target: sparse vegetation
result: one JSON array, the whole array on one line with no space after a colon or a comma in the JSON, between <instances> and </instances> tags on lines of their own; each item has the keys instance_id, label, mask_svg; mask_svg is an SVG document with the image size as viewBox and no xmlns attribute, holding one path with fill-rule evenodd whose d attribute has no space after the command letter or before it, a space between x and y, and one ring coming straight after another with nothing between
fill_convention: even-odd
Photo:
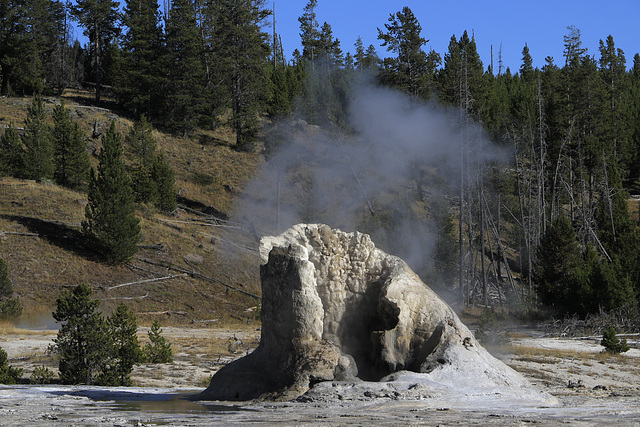
<instances>
[{"instance_id":1,"label":"sparse vegetation","mask_svg":"<svg viewBox=\"0 0 640 427\"><path fill-rule=\"evenodd\" d=\"M0 384L15 384L19 379L22 375L23 371L22 369L15 368L8 364L8 360L6 351L0 347Z\"/></svg>"},{"instance_id":2,"label":"sparse vegetation","mask_svg":"<svg viewBox=\"0 0 640 427\"><path fill-rule=\"evenodd\" d=\"M13 318L19 316L22 312L22 305L18 297L14 297L14 290L13 285L9 277L7 266L4 260L0 258L0 319Z\"/></svg>"},{"instance_id":3,"label":"sparse vegetation","mask_svg":"<svg viewBox=\"0 0 640 427\"><path fill-rule=\"evenodd\" d=\"M40 365L35 367L29 380L33 384L48 384L52 382L54 374L49 368L43 365Z\"/></svg>"},{"instance_id":4,"label":"sparse vegetation","mask_svg":"<svg viewBox=\"0 0 640 427\"><path fill-rule=\"evenodd\" d=\"M59 366L60 378L64 384L94 384L124 386L131 385L130 375L134 365L140 361L140 349L136 334L137 326L135 317L125 304L120 304L111 317L104 319L98 309L99 301L91 299L92 291L86 284L80 284L71 291L63 293L57 300L57 307L53 315L54 319L62 324L51 350L60 356Z\"/></svg>"},{"instance_id":5,"label":"sparse vegetation","mask_svg":"<svg viewBox=\"0 0 640 427\"><path fill-rule=\"evenodd\" d=\"M150 342L145 345L143 353L143 360L148 363L171 363L173 360L173 356L171 344L167 343L165 339L162 335L162 329L160 328L160 324L156 319L153 323L148 333L148 335Z\"/></svg>"}]
</instances>

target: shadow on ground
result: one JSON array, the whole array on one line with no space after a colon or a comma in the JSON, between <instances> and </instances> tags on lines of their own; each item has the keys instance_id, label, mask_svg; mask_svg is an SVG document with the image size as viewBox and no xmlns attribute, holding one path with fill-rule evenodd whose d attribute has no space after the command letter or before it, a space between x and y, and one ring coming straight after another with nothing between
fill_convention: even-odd
<instances>
[{"instance_id":1,"label":"shadow on ground","mask_svg":"<svg viewBox=\"0 0 640 427\"><path fill-rule=\"evenodd\" d=\"M7 220L16 222L26 227L32 233L38 234L40 237L44 238L52 244L86 259L94 261L98 260L97 254L91 247L86 237L81 230L62 223L24 216L14 215L5 215L0 216Z\"/></svg>"}]
</instances>

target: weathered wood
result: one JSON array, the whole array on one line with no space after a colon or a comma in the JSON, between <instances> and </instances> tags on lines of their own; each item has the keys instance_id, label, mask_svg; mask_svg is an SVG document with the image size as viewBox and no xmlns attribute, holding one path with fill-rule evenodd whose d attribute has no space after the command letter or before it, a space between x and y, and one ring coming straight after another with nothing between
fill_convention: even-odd
<instances>
[{"instance_id":1,"label":"weathered wood","mask_svg":"<svg viewBox=\"0 0 640 427\"><path fill-rule=\"evenodd\" d=\"M178 277L183 277L187 275L188 274L181 274L177 275L167 276L163 277L150 279L146 279L138 281L121 284L106 288L109 290L115 289L121 287L133 285L138 284L155 282L159 281L172 279Z\"/></svg>"},{"instance_id":2,"label":"weathered wood","mask_svg":"<svg viewBox=\"0 0 640 427\"><path fill-rule=\"evenodd\" d=\"M125 297L115 297L101 298L98 299L102 300L115 300L119 299L126 300L141 299L145 298L149 296L149 295L148 291L146 294L141 296Z\"/></svg>"},{"instance_id":3,"label":"weathered wood","mask_svg":"<svg viewBox=\"0 0 640 427\"><path fill-rule=\"evenodd\" d=\"M238 288L228 284L218 279L213 278L200 273L193 270L188 270L167 262L159 262L142 258L138 258L143 262L153 265L159 266L186 274L192 277L207 281L212 283L216 283L224 286L230 289L246 295L257 299L261 299L261 297L257 295L247 291Z\"/></svg>"},{"instance_id":4,"label":"weathered wood","mask_svg":"<svg viewBox=\"0 0 640 427\"><path fill-rule=\"evenodd\" d=\"M0 237L2 237L6 235L10 235L29 236L37 237L41 236L37 233L21 232L14 232L4 231L0 231Z\"/></svg>"}]
</instances>

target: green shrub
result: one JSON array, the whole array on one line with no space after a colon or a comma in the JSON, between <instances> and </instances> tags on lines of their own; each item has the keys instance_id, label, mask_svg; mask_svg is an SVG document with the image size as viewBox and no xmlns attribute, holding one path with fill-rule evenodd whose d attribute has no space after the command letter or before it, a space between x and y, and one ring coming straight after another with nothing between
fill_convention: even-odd
<instances>
[{"instance_id":1,"label":"green shrub","mask_svg":"<svg viewBox=\"0 0 640 427\"><path fill-rule=\"evenodd\" d=\"M628 351L630 348L627 342L624 338L621 341L616 335L615 327L611 326L603 332L603 338L601 341L601 345L605 347L605 351L610 353L617 354Z\"/></svg>"},{"instance_id":2,"label":"green shrub","mask_svg":"<svg viewBox=\"0 0 640 427\"><path fill-rule=\"evenodd\" d=\"M143 359L148 363L171 363L173 360L171 345L166 342L165 338L161 335L162 331L159 322L155 320L148 334L150 341L151 342L146 344L143 352L144 356Z\"/></svg>"},{"instance_id":3,"label":"green shrub","mask_svg":"<svg viewBox=\"0 0 640 427\"><path fill-rule=\"evenodd\" d=\"M5 319L19 316L22 312L22 306L19 298L13 296L14 292L13 286L8 274L8 269L4 260L0 259L0 319Z\"/></svg>"},{"instance_id":4,"label":"green shrub","mask_svg":"<svg viewBox=\"0 0 640 427\"><path fill-rule=\"evenodd\" d=\"M51 383L54 374L50 369L43 365L35 367L33 372L29 379L32 384L47 384Z\"/></svg>"},{"instance_id":5,"label":"green shrub","mask_svg":"<svg viewBox=\"0 0 640 427\"><path fill-rule=\"evenodd\" d=\"M0 347L0 384L15 384L22 375L23 370L18 368L14 368L8 364L8 357L6 352Z\"/></svg>"}]
</instances>

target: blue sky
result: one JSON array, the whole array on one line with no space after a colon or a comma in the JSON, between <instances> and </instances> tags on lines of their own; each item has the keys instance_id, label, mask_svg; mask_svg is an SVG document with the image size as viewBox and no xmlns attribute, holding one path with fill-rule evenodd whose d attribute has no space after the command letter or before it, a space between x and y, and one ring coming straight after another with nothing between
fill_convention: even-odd
<instances>
[{"instance_id":1,"label":"blue sky","mask_svg":"<svg viewBox=\"0 0 640 427\"><path fill-rule=\"evenodd\" d=\"M478 50L485 68L490 64L492 43L494 55L494 68L498 68L498 52L502 44L503 65L515 72L520 68L523 48L527 42L536 67L543 67L545 56L553 56L556 64L563 66L563 37L568 34L567 26L574 25L581 31L583 47L587 48L589 54L599 58L598 44L600 39L605 40L610 33L613 37L616 47L624 50L628 68L632 63L634 54L640 52L640 0L616 0L600 1L586 0L480 1L456 0L423 1L415 0L395 1L369 0L365 2L353 0L318 0L316 12L320 26L326 21L331 25L335 37L339 39L344 52L354 52L354 42L360 35L365 46L374 45L380 57L390 56L377 39L377 27L383 29L390 15L408 5L421 24L423 37L430 40L425 50L432 49L444 56L453 33L458 39L465 30L475 33ZM302 15L307 0L275 0L276 30L281 35L286 58L290 60L293 49L300 48L299 27L298 17Z\"/></svg>"},{"instance_id":2,"label":"blue sky","mask_svg":"<svg viewBox=\"0 0 640 427\"><path fill-rule=\"evenodd\" d=\"M492 44L494 56L494 69L498 68L498 52L502 46L503 65L515 72L520 68L523 48L527 42L536 68L544 66L546 56L554 57L556 65L563 66L563 37L568 34L567 26L574 25L581 31L583 47L587 48L589 54L599 58L599 39L605 40L610 33L613 37L616 47L624 50L628 67L632 66L633 56L640 51L640 0L608 0L604 1L582 0L534 0L530 1L512 0L485 1L457 0L422 1L418 0L395 1L369 0L318 0L316 12L320 27L325 22L330 23L335 37L340 39L342 51L354 53L354 43L359 35L362 39L366 49L372 43L381 58L390 56L377 38L377 27L383 29L390 15L408 5L421 24L423 38L430 40L424 50L434 49L444 58L452 34L459 38L465 30L475 35L478 49L485 69L490 65ZM282 39L286 59L291 60L294 49L300 49L299 19L308 0L275 0L276 28ZM267 0L266 4L271 9L273 1ZM82 38L81 30L76 30L77 37ZM166 0L157 0L160 5Z\"/></svg>"}]
</instances>

